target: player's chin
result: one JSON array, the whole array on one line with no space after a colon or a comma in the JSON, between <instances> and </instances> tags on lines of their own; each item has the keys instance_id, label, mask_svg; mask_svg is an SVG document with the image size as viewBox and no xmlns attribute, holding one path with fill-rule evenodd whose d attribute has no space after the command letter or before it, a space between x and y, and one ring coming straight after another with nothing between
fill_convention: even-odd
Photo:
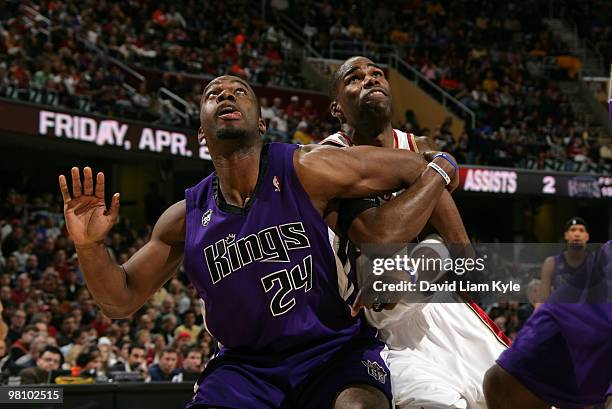
<instances>
[{"instance_id":1,"label":"player's chin","mask_svg":"<svg viewBox=\"0 0 612 409\"><path fill-rule=\"evenodd\" d=\"M249 135L242 121L234 121L224 124L217 128L216 135L218 139L223 140L232 140L245 138ZM233 122L241 122L239 123L231 123Z\"/></svg>"},{"instance_id":2,"label":"player's chin","mask_svg":"<svg viewBox=\"0 0 612 409\"><path fill-rule=\"evenodd\" d=\"M570 246L583 246L587 243L585 241L581 240L573 240L569 242Z\"/></svg>"},{"instance_id":3,"label":"player's chin","mask_svg":"<svg viewBox=\"0 0 612 409\"><path fill-rule=\"evenodd\" d=\"M363 107L365 111L369 113L370 115L382 118L388 118L391 114L391 108L389 103L385 101L377 101L371 100L369 101L364 101Z\"/></svg>"}]
</instances>

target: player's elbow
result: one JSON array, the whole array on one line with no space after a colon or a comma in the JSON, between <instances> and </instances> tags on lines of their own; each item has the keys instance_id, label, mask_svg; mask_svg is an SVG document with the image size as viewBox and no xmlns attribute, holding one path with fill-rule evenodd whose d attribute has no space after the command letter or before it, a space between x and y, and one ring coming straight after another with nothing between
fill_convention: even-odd
<instances>
[{"instance_id":1,"label":"player's elbow","mask_svg":"<svg viewBox=\"0 0 612 409\"><path fill-rule=\"evenodd\" d=\"M483 391L488 409L504 409L515 406L505 406L509 397L506 394L507 385L504 384L504 374L502 369L495 363L485 374L483 384Z\"/></svg>"}]
</instances>

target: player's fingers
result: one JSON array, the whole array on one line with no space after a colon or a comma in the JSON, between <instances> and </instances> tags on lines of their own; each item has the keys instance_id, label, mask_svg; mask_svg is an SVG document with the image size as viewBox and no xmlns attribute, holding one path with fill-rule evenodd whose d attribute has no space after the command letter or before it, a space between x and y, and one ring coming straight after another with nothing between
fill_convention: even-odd
<instances>
[{"instance_id":1,"label":"player's fingers","mask_svg":"<svg viewBox=\"0 0 612 409\"><path fill-rule=\"evenodd\" d=\"M65 204L67 204L70 200L71 199L67 184L67 182L65 177L63 174L59 176L59 183L60 189L64 203Z\"/></svg>"},{"instance_id":2,"label":"player's fingers","mask_svg":"<svg viewBox=\"0 0 612 409\"><path fill-rule=\"evenodd\" d=\"M84 194L87 195L93 195L93 178L92 169L89 167L85 167L83 171L84 177L83 186L84 184Z\"/></svg>"},{"instance_id":3,"label":"player's fingers","mask_svg":"<svg viewBox=\"0 0 612 409\"><path fill-rule=\"evenodd\" d=\"M386 310L391 310L395 308L397 304L398 303L385 303L383 307Z\"/></svg>"},{"instance_id":4,"label":"player's fingers","mask_svg":"<svg viewBox=\"0 0 612 409\"><path fill-rule=\"evenodd\" d=\"M72 183L73 193L73 197L77 198L81 196L82 192L82 188L79 169L77 167L73 167L71 170Z\"/></svg>"},{"instance_id":5,"label":"player's fingers","mask_svg":"<svg viewBox=\"0 0 612 409\"><path fill-rule=\"evenodd\" d=\"M120 204L120 195L119 193L115 193L112 198L111 202L111 206L109 210L109 214L111 218L111 220L113 224L117 222L119 212Z\"/></svg>"},{"instance_id":6,"label":"player's fingers","mask_svg":"<svg viewBox=\"0 0 612 409\"><path fill-rule=\"evenodd\" d=\"M98 172L96 177L95 196L101 199L105 198L104 197L105 187L105 182L104 175L102 172Z\"/></svg>"}]
</instances>

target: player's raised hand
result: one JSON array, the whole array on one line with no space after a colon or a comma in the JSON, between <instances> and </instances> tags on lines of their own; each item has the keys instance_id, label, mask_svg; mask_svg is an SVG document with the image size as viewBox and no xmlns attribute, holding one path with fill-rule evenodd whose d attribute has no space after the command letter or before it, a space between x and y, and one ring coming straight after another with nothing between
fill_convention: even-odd
<instances>
[{"instance_id":1,"label":"player's raised hand","mask_svg":"<svg viewBox=\"0 0 612 409\"><path fill-rule=\"evenodd\" d=\"M83 168L83 184L81 184L80 170L74 166L71 171L73 196L70 195L66 178L63 174L59 176L59 184L63 199L66 224L69 234L76 246L86 246L103 242L111 228L116 222L118 218L120 197L119 193L115 193L112 198L111 206L107 211L104 199L105 184L103 172L99 172L96 176L95 191L94 186L92 169L88 167Z\"/></svg>"}]
</instances>

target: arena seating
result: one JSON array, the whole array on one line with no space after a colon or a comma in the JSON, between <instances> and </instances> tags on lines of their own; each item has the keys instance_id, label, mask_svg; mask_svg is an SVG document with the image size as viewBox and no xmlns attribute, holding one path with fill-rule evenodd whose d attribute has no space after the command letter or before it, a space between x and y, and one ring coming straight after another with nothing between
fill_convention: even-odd
<instances>
[{"instance_id":1,"label":"arena seating","mask_svg":"<svg viewBox=\"0 0 612 409\"><path fill-rule=\"evenodd\" d=\"M192 345L198 345L203 353L203 365L216 349L216 344L201 326L200 302L195 292L181 273L155 295L139 312L129 319L112 321L102 314L85 287L72 242L67 238L59 195L55 192L32 197L3 185L0 189L0 302L3 307L1 318L8 326L8 333L5 339L0 339L0 372L5 381L11 376L18 376L22 369L35 365L35 360L46 345L57 345L63 353L64 367L76 375L87 370L95 369L99 378L111 370L115 364L127 361L129 344L142 344L146 354L143 365L147 369L158 363L162 349L171 347L180 353L173 372L180 373L183 349ZM112 257L120 262L125 261L147 241L150 233L150 226L137 229L126 218L112 230L107 244ZM90 363L79 360L84 356L91 356ZM145 370L143 380L149 377Z\"/></svg>"},{"instance_id":2,"label":"arena seating","mask_svg":"<svg viewBox=\"0 0 612 409\"><path fill-rule=\"evenodd\" d=\"M1 16L3 57L0 66L0 91L2 95L42 103L59 104L70 108L179 126L185 121L157 96L159 87L165 86L185 101L192 122L196 120L201 86L190 86L182 77L188 74L211 76L229 72L246 78L256 84L302 88L308 85L299 73L299 49L274 22L283 12L292 18L304 17L299 23L312 46L325 55L332 43L350 42L356 50L369 50L373 56L392 47L404 60L477 113L477 126L455 139L442 123L438 129L422 129L417 118L407 113L406 121L396 125L433 138L445 149L454 153L463 163L578 171L601 171L601 165L610 161L608 150L599 144L600 135L584 118L575 115L555 80L576 78L576 70L555 65L554 60L567 53L536 16L547 10L548 2L534 1L529 10L515 2L504 2L505 18L489 17L492 5L481 7L479 2L396 2L382 8L375 2L356 2L350 7L342 9L329 0L307 8L302 2L289 3L289 8L282 11L282 2L269 6L265 21L259 8L245 7L248 19L233 19L234 8L222 1L197 6L192 2L79 2L67 0L46 3L37 9L49 21L29 20L19 2L10 2ZM270 135L273 140L307 142L319 140L336 126L323 107L304 107L305 101L298 101L298 115L291 100L281 100L279 104L268 98ZM126 85L129 75L109 60L113 57L130 67L161 70L166 81L153 84L142 82L135 87Z\"/></svg>"}]
</instances>

